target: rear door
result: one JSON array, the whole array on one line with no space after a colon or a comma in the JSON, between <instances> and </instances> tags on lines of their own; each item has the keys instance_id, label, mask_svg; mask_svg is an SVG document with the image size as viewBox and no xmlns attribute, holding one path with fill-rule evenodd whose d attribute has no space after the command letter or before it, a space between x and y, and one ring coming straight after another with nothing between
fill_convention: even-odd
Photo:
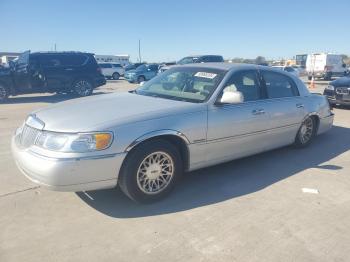
<instances>
[{"instance_id":1,"label":"rear door","mask_svg":"<svg viewBox=\"0 0 350 262\"><path fill-rule=\"evenodd\" d=\"M102 70L103 75L107 77L111 77L114 71L114 69L113 69L111 64L107 63L102 63L104 64L100 64L100 66Z\"/></svg>"},{"instance_id":2,"label":"rear door","mask_svg":"<svg viewBox=\"0 0 350 262\"><path fill-rule=\"evenodd\" d=\"M298 130L306 114L304 106L304 98L300 96L297 86L293 79L285 74L264 70L260 70L262 78L262 83L266 93L267 99L264 100L264 108L270 113L269 130L269 136L271 143L267 144L269 149L293 143Z\"/></svg>"},{"instance_id":3,"label":"rear door","mask_svg":"<svg viewBox=\"0 0 350 262\"><path fill-rule=\"evenodd\" d=\"M65 81L67 78L66 73L68 72L64 70L64 68L62 58L62 56L58 54L42 54L40 57L40 61L46 81L48 90L53 91L61 89L64 85Z\"/></svg>"},{"instance_id":4,"label":"rear door","mask_svg":"<svg viewBox=\"0 0 350 262\"><path fill-rule=\"evenodd\" d=\"M208 112L208 126L207 141L208 145L207 156L207 161L219 162L245 156L264 151L269 120L269 115L266 110L262 92L258 75L256 70L246 70L235 72L230 78L225 85L222 93L227 90L236 91L240 91L244 97L244 102L239 104L219 104L209 105Z\"/></svg>"}]
</instances>

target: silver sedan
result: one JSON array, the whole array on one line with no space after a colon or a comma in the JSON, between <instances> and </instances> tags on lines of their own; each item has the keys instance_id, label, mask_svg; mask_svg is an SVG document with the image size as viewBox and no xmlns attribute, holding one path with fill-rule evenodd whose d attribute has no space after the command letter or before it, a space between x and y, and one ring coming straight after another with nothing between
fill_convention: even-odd
<instances>
[{"instance_id":1,"label":"silver sedan","mask_svg":"<svg viewBox=\"0 0 350 262\"><path fill-rule=\"evenodd\" d=\"M310 144L314 137L330 129L333 122L333 114L325 97L317 94L310 94L304 84L296 77L276 69L251 65L239 65L220 63L207 63L173 67L131 92L109 94L67 101L33 112L17 130L12 140L12 151L19 169L32 181L53 190L64 191L82 191L112 188L118 185L127 196L138 202L151 202L162 198L172 190L184 172L190 171L292 144L298 147L304 147Z\"/></svg>"}]
</instances>

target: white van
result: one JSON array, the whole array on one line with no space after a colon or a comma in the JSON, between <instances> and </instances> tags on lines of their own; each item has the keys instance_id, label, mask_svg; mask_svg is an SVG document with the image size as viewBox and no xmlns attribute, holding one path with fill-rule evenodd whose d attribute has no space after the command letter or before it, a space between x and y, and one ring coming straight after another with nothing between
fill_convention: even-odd
<instances>
[{"instance_id":1,"label":"white van","mask_svg":"<svg viewBox=\"0 0 350 262\"><path fill-rule=\"evenodd\" d=\"M330 80L334 76L344 76L346 73L346 66L344 63L341 55L322 53L318 54L311 54L307 56L306 65L306 70L308 75L308 79L311 80L312 76L316 78L323 78L326 80Z\"/></svg>"}]
</instances>

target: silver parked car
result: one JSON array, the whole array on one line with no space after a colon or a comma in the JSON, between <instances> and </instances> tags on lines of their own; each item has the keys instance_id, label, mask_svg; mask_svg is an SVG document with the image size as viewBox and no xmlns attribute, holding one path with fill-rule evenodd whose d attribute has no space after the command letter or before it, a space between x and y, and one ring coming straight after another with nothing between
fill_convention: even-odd
<instances>
[{"instance_id":1,"label":"silver parked car","mask_svg":"<svg viewBox=\"0 0 350 262\"><path fill-rule=\"evenodd\" d=\"M81 191L112 188L118 184L124 193L134 200L140 202L150 202L161 198L168 194L185 171L190 171L280 147L292 144L298 147L304 147L310 144L314 137L330 129L333 122L333 116L326 98L322 95L310 94L304 84L296 77L283 71L261 66L217 63L176 66L159 75L132 92L102 95L59 103L30 114L23 125L17 129L12 141L12 150L19 169L31 180L50 189L62 191Z\"/></svg>"}]
</instances>

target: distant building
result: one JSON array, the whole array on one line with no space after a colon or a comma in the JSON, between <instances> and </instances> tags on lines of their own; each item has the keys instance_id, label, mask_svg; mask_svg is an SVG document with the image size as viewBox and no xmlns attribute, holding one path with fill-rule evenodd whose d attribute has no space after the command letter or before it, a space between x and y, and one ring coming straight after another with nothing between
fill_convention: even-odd
<instances>
[{"instance_id":1,"label":"distant building","mask_svg":"<svg viewBox=\"0 0 350 262\"><path fill-rule=\"evenodd\" d=\"M95 55L95 58L98 63L109 62L118 63L124 66L130 64L130 60L129 62L130 56L128 55Z\"/></svg>"},{"instance_id":2,"label":"distant building","mask_svg":"<svg viewBox=\"0 0 350 262\"><path fill-rule=\"evenodd\" d=\"M19 57L18 56L22 53L12 52L0 52L0 64L8 64L10 60L11 61L15 59Z\"/></svg>"}]
</instances>

